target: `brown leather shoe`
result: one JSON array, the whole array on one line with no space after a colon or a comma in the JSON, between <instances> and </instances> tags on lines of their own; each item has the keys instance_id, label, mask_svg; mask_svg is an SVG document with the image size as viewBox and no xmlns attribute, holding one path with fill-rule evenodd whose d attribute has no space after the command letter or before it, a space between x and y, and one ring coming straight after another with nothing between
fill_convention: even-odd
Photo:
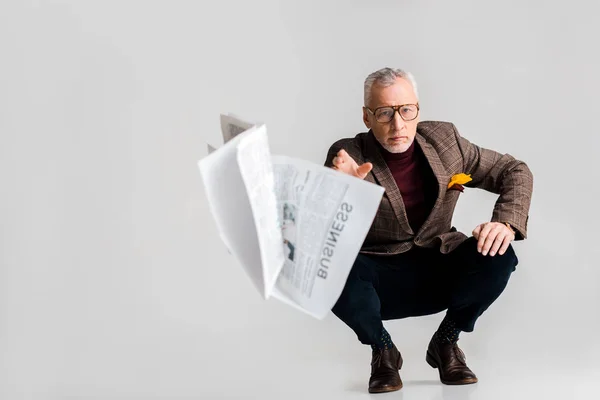
<instances>
[{"instance_id":1,"label":"brown leather shoe","mask_svg":"<svg viewBox=\"0 0 600 400\"><path fill-rule=\"evenodd\" d=\"M403 385L398 370L402 367L403 361L401 355L395 346L390 349L381 349L372 351L371 371L371 376L369 382L369 393L381 393L395 391L401 389Z\"/></svg>"},{"instance_id":2,"label":"brown leather shoe","mask_svg":"<svg viewBox=\"0 0 600 400\"><path fill-rule=\"evenodd\" d=\"M442 343L435 334L430 343L427 351L426 360L429 365L434 368L438 368L441 382L448 385L463 385L476 383L478 380L475 374L469 368L466 364L466 358L464 354L457 344Z\"/></svg>"}]
</instances>

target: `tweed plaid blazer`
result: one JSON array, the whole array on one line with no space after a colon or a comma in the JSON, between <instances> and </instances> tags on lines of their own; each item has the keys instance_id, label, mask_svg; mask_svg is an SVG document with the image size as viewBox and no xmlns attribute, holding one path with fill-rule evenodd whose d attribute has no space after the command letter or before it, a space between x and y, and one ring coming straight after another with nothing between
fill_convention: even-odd
<instances>
[{"instance_id":1,"label":"tweed plaid blazer","mask_svg":"<svg viewBox=\"0 0 600 400\"><path fill-rule=\"evenodd\" d=\"M472 180L465 187L480 188L499 195L493 210L491 222L508 222L516 232L516 241L527 238L527 224L533 188L533 175L527 165L508 154L503 154L477 146L460 136L454 124L446 122L424 121L418 124L415 140L422 150L438 182L438 195L430 214L417 233L410 227L402 197L392 174L383 158L376 140L371 131L337 141L329 148L325 165L331 168L333 159L340 149L344 149L360 165L366 162L373 163L373 169L364 179L384 187L385 192L374 220L361 249L361 253L390 255L406 252L414 246L437 248L443 253L449 253L469 237L452 226L453 213L462 191L446 189L452 176L460 173L471 174Z\"/></svg>"}]
</instances>

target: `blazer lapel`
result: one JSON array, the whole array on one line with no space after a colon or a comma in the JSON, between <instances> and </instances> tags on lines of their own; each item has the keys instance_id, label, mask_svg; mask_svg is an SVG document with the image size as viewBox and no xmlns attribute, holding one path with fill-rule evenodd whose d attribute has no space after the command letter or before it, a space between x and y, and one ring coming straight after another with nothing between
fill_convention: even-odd
<instances>
[{"instance_id":1,"label":"blazer lapel","mask_svg":"<svg viewBox=\"0 0 600 400\"><path fill-rule=\"evenodd\" d=\"M367 151L366 161L372 162L373 166L372 172L375 178L379 183L385 189L385 193L389 199L395 215L402 229L410 234L415 234L410 226L400 191L392 174L382 156L373 133L369 131L366 143Z\"/></svg>"},{"instance_id":2,"label":"blazer lapel","mask_svg":"<svg viewBox=\"0 0 600 400\"><path fill-rule=\"evenodd\" d=\"M441 204L445 196L449 180L449 176L442 163L437 152L430 143L428 143L424 137L417 133L415 139L421 148L438 182L439 187L438 190L438 195L434 205L428 217L419 230L420 233L425 230L435 217L435 215L440 209Z\"/></svg>"}]
</instances>

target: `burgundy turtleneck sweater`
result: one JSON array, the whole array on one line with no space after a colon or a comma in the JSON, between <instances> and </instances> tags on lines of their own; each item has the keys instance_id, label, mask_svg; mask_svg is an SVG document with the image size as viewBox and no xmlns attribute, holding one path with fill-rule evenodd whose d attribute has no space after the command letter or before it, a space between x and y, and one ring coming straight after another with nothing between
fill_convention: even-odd
<instances>
[{"instance_id":1,"label":"burgundy turtleneck sweater","mask_svg":"<svg viewBox=\"0 0 600 400\"><path fill-rule=\"evenodd\" d=\"M415 233L418 231L429 215L437 197L438 187L437 181L429 164L416 140L415 139L411 145L404 153L390 153L381 146L380 147L381 152L393 176L400 191L406 210L409 223Z\"/></svg>"}]
</instances>

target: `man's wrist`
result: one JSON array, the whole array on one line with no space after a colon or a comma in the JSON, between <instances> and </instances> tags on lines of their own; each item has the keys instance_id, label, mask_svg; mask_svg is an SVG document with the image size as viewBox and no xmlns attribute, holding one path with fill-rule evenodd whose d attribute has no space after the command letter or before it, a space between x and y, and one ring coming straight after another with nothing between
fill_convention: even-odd
<instances>
[{"instance_id":1,"label":"man's wrist","mask_svg":"<svg viewBox=\"0 0 600 400\"><path fill-rule=\"evenodd\" d=\"M513 228L508 222L504 222L504 223L509 229L513 234L514 235L516 236L516 232Z\"/></svg>"}]
</instances>

